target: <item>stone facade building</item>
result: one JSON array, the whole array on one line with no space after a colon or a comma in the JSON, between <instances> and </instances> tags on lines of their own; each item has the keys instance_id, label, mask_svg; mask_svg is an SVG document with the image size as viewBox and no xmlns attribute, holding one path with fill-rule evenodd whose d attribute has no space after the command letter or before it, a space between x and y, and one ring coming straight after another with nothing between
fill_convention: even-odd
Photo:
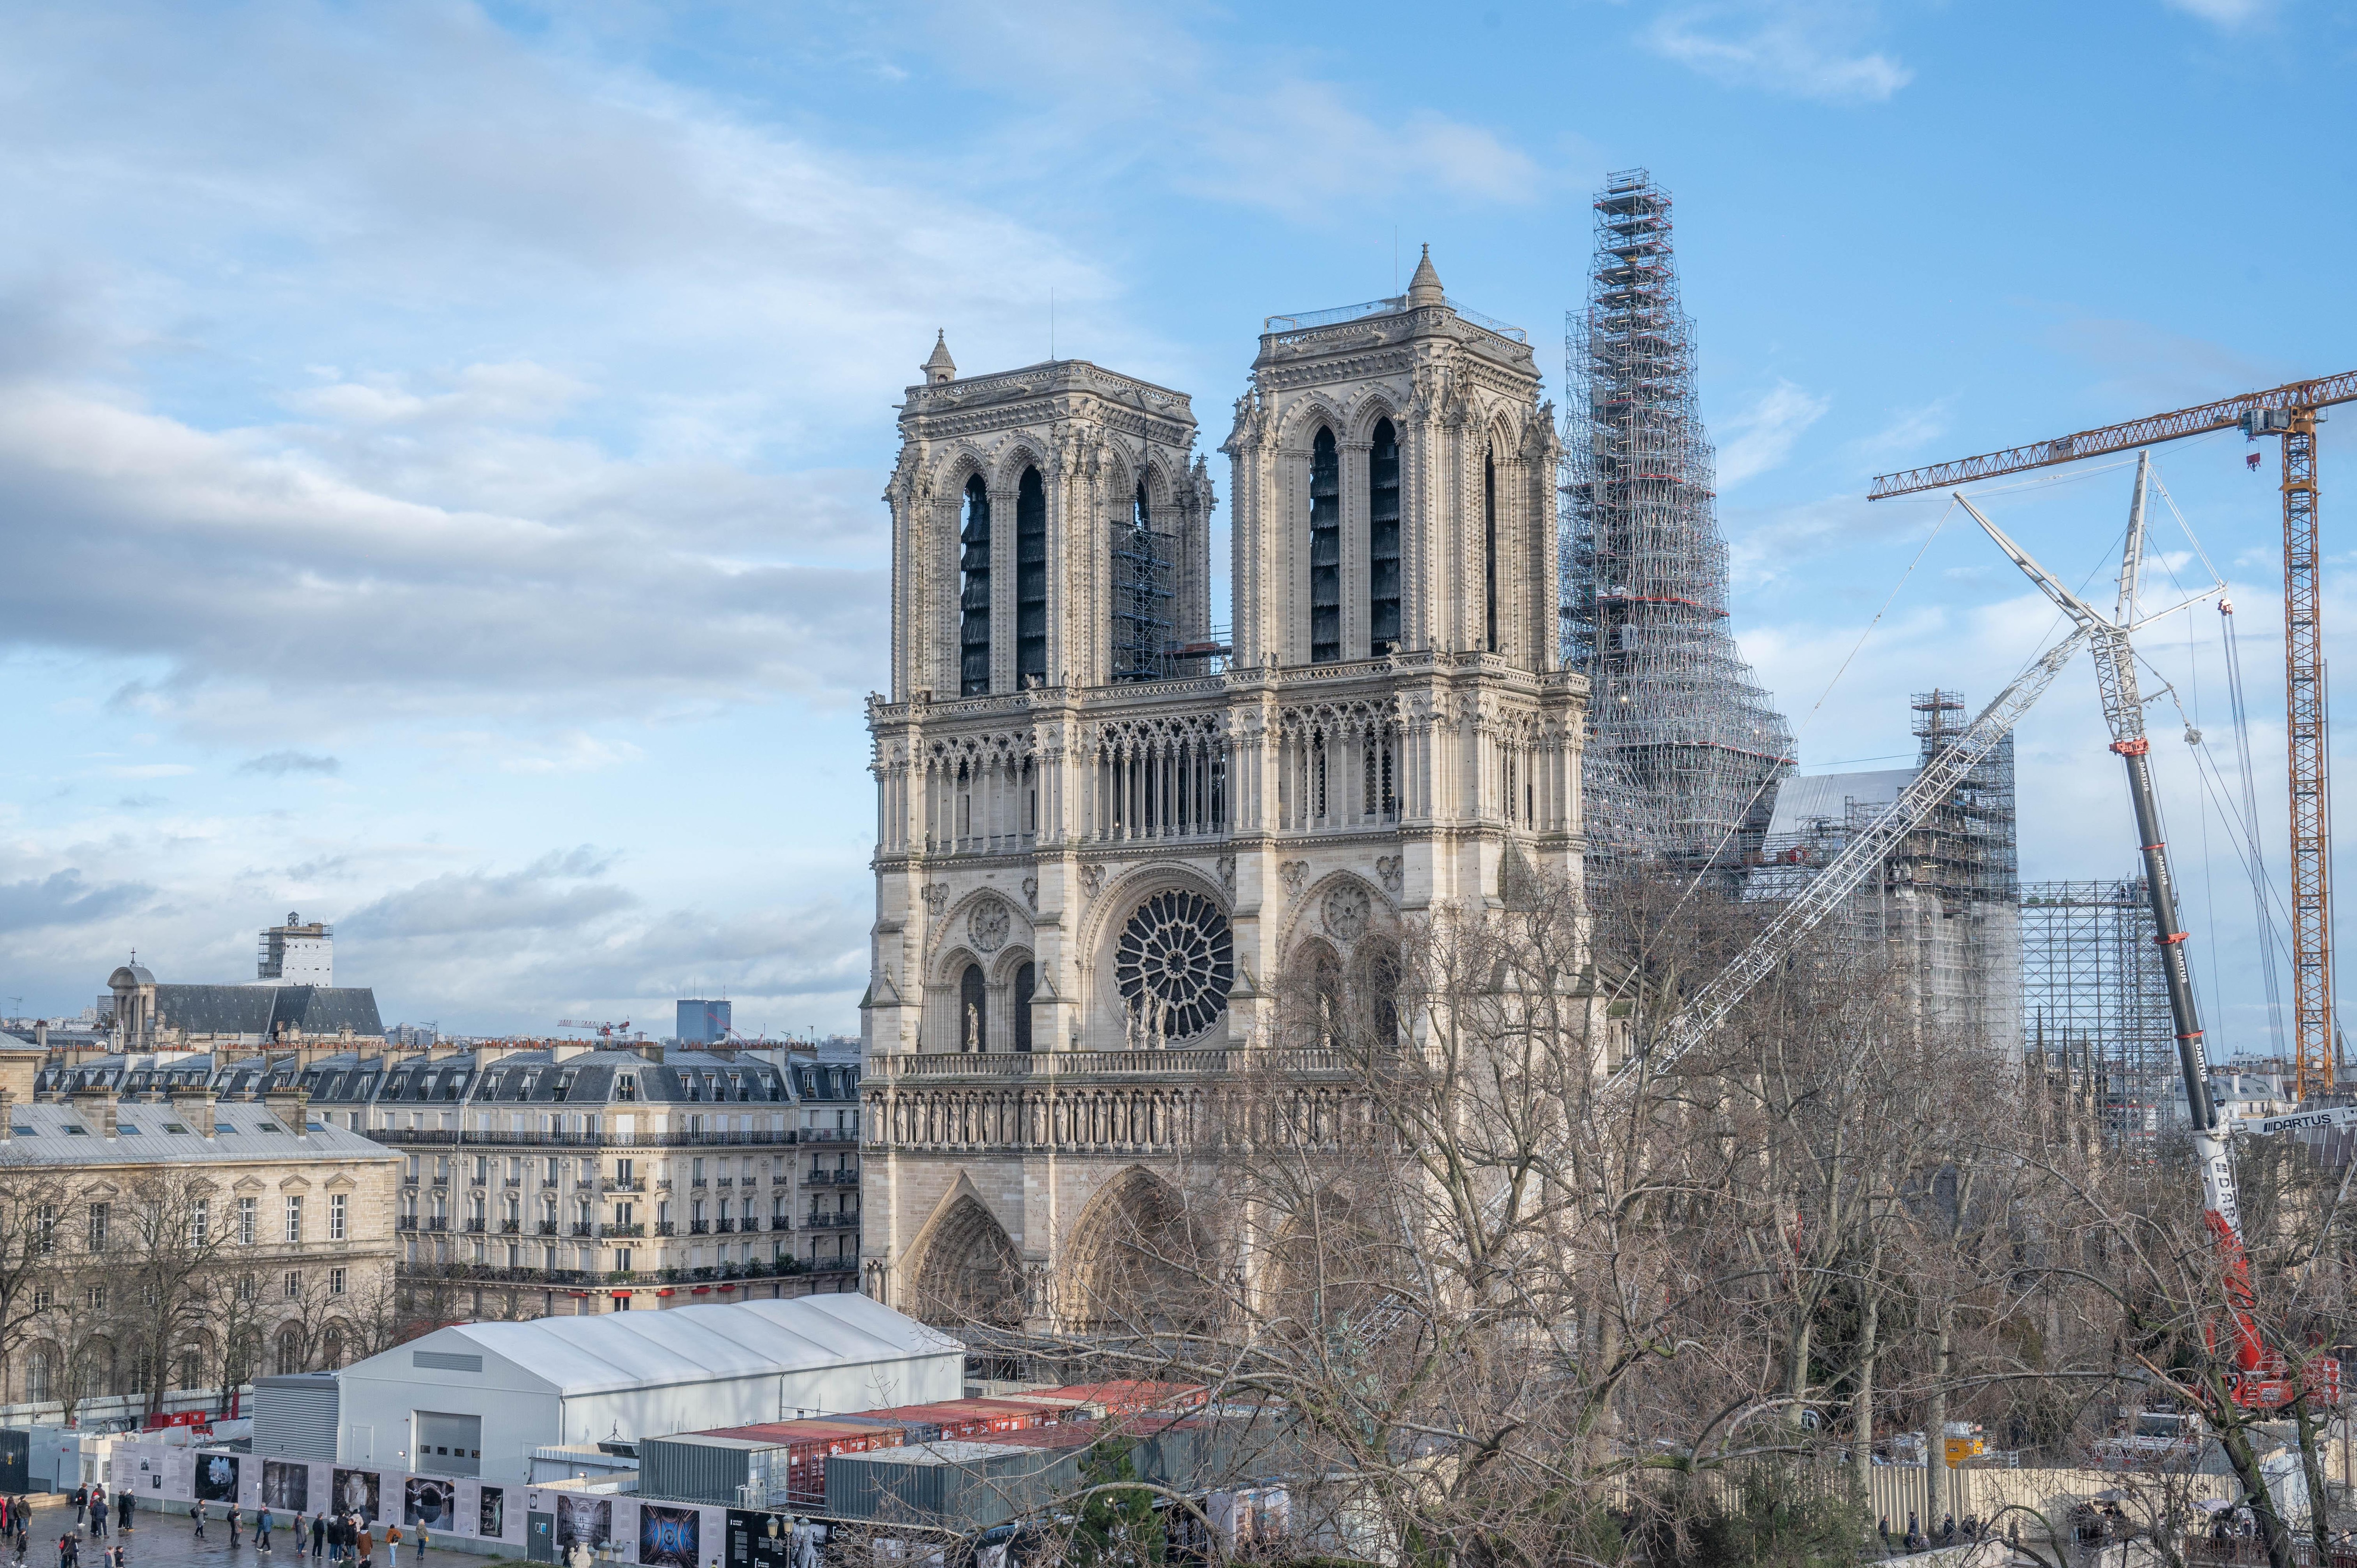
<instances>
[{"instance_id":1,"label":"stone facade building","mask_svg":"<svg viewBox=\"0 0 2357 1568\"><path fill-rule=\"evenodd\" d=\"M371 1137L402 1155L398 1226L401 1279L414 1312L433 1316L522 1317L661 1307L854 1288L857 1241L857 1063L783 1058L783 1052L554 1042L534 1047L331 1054L274 1065L273 1073L308 1094L317 1113Z\"/></svg>"},{"instance_id":2,"label":"stone facade building","mask_svg":"<svg viewBox=\"0 0 2357 1568\"><path fill-rule=\"evenodd\" d=\"M1271 994L1283 975L1365 964L1405 918L1446 902L1494 903L1517 877L1579 875L1583 678L1562 668L1557 647L1556 436L1526 338L1449 303L1427 257L1403 297L1268 322L1230 435L1232 622L1223 637L1210 623L1209 521L1214 499L1187 396L1081 360L962 379L941 344L901 409L901 455L885 497L893 518L892 692L869 704L880 817L872 971L863 1009L867 1101L866 1289L909 1312L937 1316L975 1277L1020 1282L1025 1315L1051 1322L1100 1236L1137 1225L1167 1200L1161 1172L1243 1054L1270 1042Z\"/></svg>"},{"instance_id":3,"label":"stone facade building","mask_svg":"<svg viewBox=\"0 0 2357 1568\"><path fill-rule=\"evenodd\" d=\"M0 1195L20 1232L18 1305L33 1306L19 1346L0 1372L0 1404L63 1402L146 1392L160 1344L166 1383L176 1389L221 1388L256 1375L332 1367L381 1348L388 1331L394 1256L396 1155L366 1137L307 1114L302 1095L253 1070L221 1077L210 1057L121 1055L66 1065L16 1050L0 1052Z\"/></svg>"}]
</instances>

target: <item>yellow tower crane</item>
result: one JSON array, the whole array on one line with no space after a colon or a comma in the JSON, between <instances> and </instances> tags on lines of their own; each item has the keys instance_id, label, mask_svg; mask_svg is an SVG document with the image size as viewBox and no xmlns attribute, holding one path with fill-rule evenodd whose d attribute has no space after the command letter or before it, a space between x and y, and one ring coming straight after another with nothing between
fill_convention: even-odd
<instances>
[{"instance_id":1,"label":"yellow tower crane","mask_svg":"<svg viewBox=\"0 0 2357 1568\"><path fill-rule=\"evenodd\" d=\"M2295 1072L2300 1100L2333 1088L2334 1069L2329 873L2330 822L2327 691L2322 653L2318 476L2314 433L2321 408L2357 400L2357 371L2318 380L2305 381L2027 446L1876 478L1868 499L1882 499L2150 446L2228 428L2241 428L2249 438L2281 437L2289 814L2291 825L2291 918L2296 1007Z\"/></svg>"}]
</instances>

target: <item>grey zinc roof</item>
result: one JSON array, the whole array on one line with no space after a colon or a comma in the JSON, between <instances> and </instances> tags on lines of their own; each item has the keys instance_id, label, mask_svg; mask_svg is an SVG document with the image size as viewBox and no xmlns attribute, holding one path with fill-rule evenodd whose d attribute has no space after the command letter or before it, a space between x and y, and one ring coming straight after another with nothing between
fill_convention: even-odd
<instances>
[{"instance_id":1,"label":"grey zinc roof","mask_svg":"<svg viewBox=\"0 0 2357 1568\"><path fill-rule=\"evenodd\" d=\"M383 1029L371 988L178 983L170 982L155 986L157 1023L190 1034L243 1034L274 1036L282 1025L313 1036L333 1036L349 1026L355 1035L382 1036Z\"/></svg>"},{"instance_id":2,"label":"grey zinc roof","mask_svg":"<svg viewBox=\"0 0 2357 1568\"><path fill-rule=\"evenodd\" d=\"M223 1106L215 1114L216 1126L231 1129L208 1140L169 1103L134 1101L118 1106L118 1136L109 1140L72 1105L51 1103L18 1104L12 1108L12 1135L0 1148L0 1165L111 1165L237 1163L279 1157L388 1160L399 1157L381 1144L353 1132L317 1124L299 1137L261 1104ZM189 1130L171 1133L174 1124Z\"/></svg>"},{"instance_id":3,"label":"grey zinc roof","mask_svg":"<svg viewBox=\"0 0 2357 1568\"><path fill-rule=\"evenodd\" d=\"M961 1343L862 1294L819 1294L791 1299L689 1306L659 1312L455 1325L349 1369L345 1376L405 1377L413 1350L463 1341L511 1362L568 1396L678 1385L924 1356L963 1353Z\"/></svg>"}]
</instances>

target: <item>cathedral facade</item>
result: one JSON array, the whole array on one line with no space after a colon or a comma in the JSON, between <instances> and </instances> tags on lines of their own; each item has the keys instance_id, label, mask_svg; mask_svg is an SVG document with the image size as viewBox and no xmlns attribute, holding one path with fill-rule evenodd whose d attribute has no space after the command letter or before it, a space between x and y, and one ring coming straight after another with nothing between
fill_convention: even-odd
<instances>
[{"instance_id":1,"label":"cathedral facade","mask_svg":"<svg viewBox=\"0 0 2357 1568\"><path fill-rule=\"evenodd\" d=\"M901 408L901 454L885 497L893 516L892 692L869 703L879 814L872 971L865 1002L864 1282L870 1294L938 1322L981 1311L1044 1326L1069 1323L1110 1238L1153 1222L1172 1198L1160 1176L1204 1128L1223 1076L1275 1041L1273 995L1287 976L1361 963L1419 910L1499 902L1517 877L1578 877L1584 680L1558 657L1557 439L1523 334L1455 307L1426 258L1402 297L1268 323L1230 433L1230 625L1211 620L1212 485L1187 396L1078 360L962 378L942 342Z\"/></svg>"}]
</instances>

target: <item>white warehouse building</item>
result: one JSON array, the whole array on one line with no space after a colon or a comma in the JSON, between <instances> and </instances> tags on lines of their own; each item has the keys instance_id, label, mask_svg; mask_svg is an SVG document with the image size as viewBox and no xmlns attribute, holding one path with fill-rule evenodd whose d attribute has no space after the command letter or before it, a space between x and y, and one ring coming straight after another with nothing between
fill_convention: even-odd
<instances>
[{"instance_id":1,"label":"white warehouse building","mask_svg":"<svg viewBox=\"0 0 2357 1568\"><path fill-rule=\"evenodd\" d=\"M535 1449L959 1398L963 1391L963 1345L863 1294L834 1294L638 1313L451 1325L337 1373L336 1463L525 1483Z\"/></svg>"}]
</instances>

